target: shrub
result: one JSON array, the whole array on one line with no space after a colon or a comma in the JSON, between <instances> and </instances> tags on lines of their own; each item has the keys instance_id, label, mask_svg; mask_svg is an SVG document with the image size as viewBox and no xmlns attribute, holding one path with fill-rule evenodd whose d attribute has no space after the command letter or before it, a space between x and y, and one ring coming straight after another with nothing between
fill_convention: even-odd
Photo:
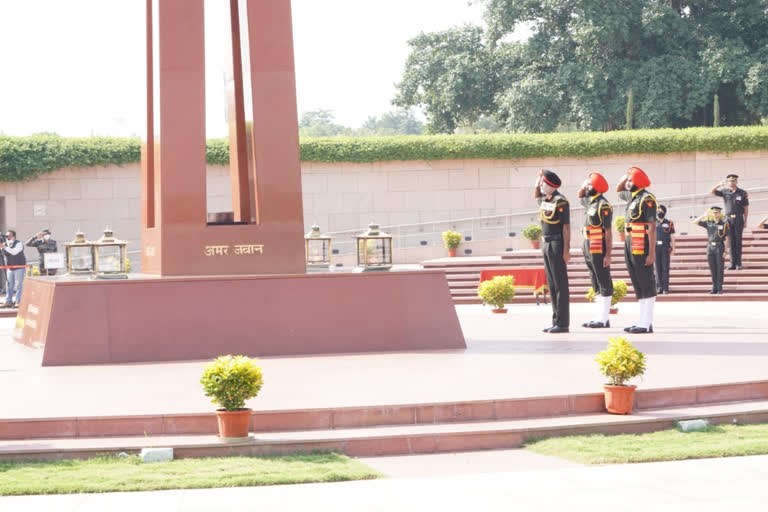
<instances>
[{"instance_id":1,"label":"shrub","mask_svg":"<svg viewBox=\"0 0 768 512\"><path fill-rule=\"evenodd\" d=\"M246 401L258 395L263 384L261 368L256 365L256 359L251 359L245 356L238 356L226 355L218 358L207 365L204 369L200 382L207 396L211 397L212 403L219 405L228 412L244 408Z\"/></svg>"},{"instance_id":2,"label":"shrub","mask_svg":"<svg viewBox=\"0 0 768 512\"><path fill-rule=\"evenodd\" d=\"M643 375L646 369L645 355L635 347L624 337L616 337L614 338L609 338L609 343L606 349L598 354L595 360L599 365L601 373L609 378L611 385L620 386L626 385L625 382L634 377Z\"/></svg>"},{"instance_id":3,"label":"shrub","mask_svg":"<svg viewBox=\"0 0 768 512\"><path fill-rule=\"evenodd\" d=\"M625 216L618 216L614 218L613 224L614 230L618 232L619 233L623 233L625 229Z\"/></svg>"},{"instance_id":4,"label":"shrub","mask_svg":"<svg viewBox=\"0 0 768 512\"><path fill-rule=\"evenodd\" d=\"M498 308L502 308L513 299L515 295L514 282L514 276L495 276L492 280L488 280L481 283L478 288L478 294L484 302Z\"/></svg>"},{"instance_id":5,"label":"shrub","mask_svg":"<svg viewBox=\"0 0 768 512\"><path fill-rule=\"evenodd\" d=\"M522 233L523 237L529 240L534 241L538 240L542 233L542 229L540 225L536 224L530 224L523 229Z\"/></svg>"},{"instance_id":6,"label":"shrub","mask_svg":"<svg viewBox=\"0 0 768 512\"><path fill-rule=\"evenodd\" d=\"M460 233L452 231L446 231L442 233L442 237L444 241L445 247L449 249L455 249L460 245L462 237Z\"/></svg>"},{"instance_id":7,"label":"shrub","mask_svg":"<svg viewBox=\"0 0 768 512\"><path fill-rule=\"evenodd\" d=\"M626 296L628 289L627 284L622 280L613 280L613 292L611 302L611 306L615 306L617 304ZM596 293L591 286L585 297L589 302L594 302L596 297Z\"/></svg>"}]
</instances>

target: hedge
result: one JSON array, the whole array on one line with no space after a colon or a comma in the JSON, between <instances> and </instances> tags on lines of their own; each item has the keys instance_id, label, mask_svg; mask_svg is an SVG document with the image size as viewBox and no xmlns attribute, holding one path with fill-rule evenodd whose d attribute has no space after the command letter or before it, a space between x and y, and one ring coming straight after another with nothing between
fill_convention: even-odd
<instances>
[{"instance_id":1,"label":"hedge","mask_svg":"<svg viewBox=\"0 0 768 512\"><path fill-rule=\"evenodd\" d=\"M300 143L302 162L359 162L456 159L505 159L574 157L582 158L606 155L700 152L729 153L743 151L768 149L768 127L727 127L723 128L705 128L645 130L543 134L512 134L364 137L303 138ZM140 140L133 138L65 138L52 135L38 135L27 137L0 136L0 181L24 181L63 167L135 163L140 160ZM230 158L227 139L213 139L207 143L207 163L212 164L227 164Z\"/></svg>"}]
</instances>

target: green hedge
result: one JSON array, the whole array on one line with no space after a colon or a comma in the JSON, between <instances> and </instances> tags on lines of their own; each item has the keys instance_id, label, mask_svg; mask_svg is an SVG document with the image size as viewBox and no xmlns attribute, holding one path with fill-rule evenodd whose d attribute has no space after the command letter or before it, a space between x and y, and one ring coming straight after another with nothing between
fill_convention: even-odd
<instances>
[{"instance_id":1,"label":"green hedge","mask_svg":"<svg viewBox=\"0 0 768 512\"><path fill-rule=\"evenodd\" d=\"M697 151L721 153L768 149L768 127L728 127L724 128L706 128L616 131L607 133L595 132L591 133L456 135L422 136L305 138L301 140L301 160L309 162L360 162L459 159L509 159L559 157L591 157L607 155L691 152ZM139 162L140 156L140 140L133 138L66 138L49 135L26 137L0 136L0 181L23 181L66 166L90 166ZM207 158L208 164L227 164L230 158L227 139L208 140Z\"/></svg>"}]
</instances>

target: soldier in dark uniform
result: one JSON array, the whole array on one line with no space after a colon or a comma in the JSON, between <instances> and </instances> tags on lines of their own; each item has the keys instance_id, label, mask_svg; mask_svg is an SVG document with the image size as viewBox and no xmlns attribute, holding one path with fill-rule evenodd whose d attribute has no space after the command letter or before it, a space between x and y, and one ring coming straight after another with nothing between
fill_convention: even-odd
<instances>
[{"instance_id":1,"label":"soldier in dark uniform","mask_svg":"<svg viewBox=\"0 0 768 512\"><path fill-rule=\"evenodd\" d=\"M638 167L631 167L628 172L620 181L617 186L620 199L627 201L625 216L626 239L625 244L625 259L636 297L640 306L640 318L638 322L624 330L631 333L652 333L653 314L656 297L656 287L654 273L656 234L657 200L647 189L651 182L647 175Z\"/></svg>"},{"instance_id":2,"label":"soldier in dark uniform","mask_svg":"<svg viewBox=\"0 0 768 512\"><path fill-rule=\"evenodd\" d=\"M744 228L747 224L749 205L748 192L742 189L738 188L738 176L734 174L729 174L726 179L715 185L711 191L712 194L723 198L725 205L725 213L727 222L729 226L729 232L728 236L731 260L728 270L742 269L742 236Z\"/></svg>"},{"instance_id":3,"label":"soldier in dark uniform","mask_svg":"<svg viewBox=\"0 0 768 512\"><path fill-rule=\"evenodd\" d=\"M566 198L556 190L561 186L561 180L554 172L547 170L541 170L537 179L534 195L539 204L543 243L542 247L547 281L550 293L553 311L552 326L542 331L552 333L560 333L569 332L569 295L567 265L570 261L570 217L569 204Z\"/></svg>"},{"instance_id":4,"label":"soldier in dark uniform","mask_svg":"<svg viewBox=\"0 0 768 512\"><path fill-rule=\"evenodd\" d=\"M589 271L593 290L595 291L597 308L595 319L581 325L590 328L605 328L610 327L609 317L613 288L610 268L611 262L612 238L612 206L603 194L608 191L609 185L603 176L597 173L591 173L577 194L585 210L583 254Z\"/></svg>"},{"instance_id":5,"label":"soldier in dark uniform","mask_svg":"<svg viewBox=\"0 0 768 512\"><path fill-rule=\"evenodd\" d=\"M708 263L712 280L712 289L709 294L723 294L725 237L727 236L730 225L723 220L720 207L714 206L706 213L695 220L694 223L702 227L706 228L708 237L707 250L707 255Z\"/></svg>"},{"instance_id":6,"label":"soldier in dark uniform","mask_svg":"<svg viewBox=\"0 0 768 512\"><path fill-rule=\"evenodd\" d=\"M52 239L50 229L43 229L43 230L30 238L25 245L28 247L33 247L37 249L39 254L40 260L39 269L40 267L40 275L54 275L57 273L57 269L46 269L44 255L47 253L53 253L57 252L57 242Z\"/></svg>"},{"instance_id":7,"label":"soldier in dark uniform","mask_svg":"<svg viewBox=\"0 0 768 512\"><path fill-rule=\"evenodd\" d=\"M655 261L656 277L657 294L669 294L669 287L670 260L675 250L675 231L674 222L666 218L667 208L663 205L659 205L657 214L658 220L656 227L656 257Z\"/></svg>"}]
</instances>

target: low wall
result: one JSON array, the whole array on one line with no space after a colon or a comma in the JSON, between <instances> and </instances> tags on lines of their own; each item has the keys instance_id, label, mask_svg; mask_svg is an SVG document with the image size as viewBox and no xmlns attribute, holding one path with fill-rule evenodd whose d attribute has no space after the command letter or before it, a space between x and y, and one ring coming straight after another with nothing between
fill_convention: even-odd
<instances>
[{"instance_id":1,"label":"low wall","mask_svg":"<svg viewBox=\"0 0 768 512\"><path fill-rule=\"evenodd\" d=\"M653 180L651 190L660 198L684 194L705 193L728 173L740 174L742 188L768 187L768 151L730 154L693 153L617 156L582 159L462 160L324 164L302 162L304 220L307 230L316 221L323 231L362 230L372 219L384 226L502 214L536 209L531 190L538 170L543 167L556 171L564 183L563 192L576 204L576 190L589 172L601 172L613 185L632 164L643 168ZM140 251L140 169L137 164L120 167L65 168L42 176L37 180L18 183L0 183L0 195L4 202L0 220L4 229L15 228L21 240L46 227L50 228L59 242L70 241L79 228L90 238L98 238L107 224L113 228L117 236L130 241L129 251ZM223 166L210 166L208 174L209 211L230 211L229 169ZM402 255L410 262L419 254L434 254L441 249L425 248ZM523 240L510 240L496 245L503 247L524 248ZM37 259L36 251L28 249L27 258ZM755 222L758 214L768 209L753 208Z\"/></svg>"}]
</instances>

